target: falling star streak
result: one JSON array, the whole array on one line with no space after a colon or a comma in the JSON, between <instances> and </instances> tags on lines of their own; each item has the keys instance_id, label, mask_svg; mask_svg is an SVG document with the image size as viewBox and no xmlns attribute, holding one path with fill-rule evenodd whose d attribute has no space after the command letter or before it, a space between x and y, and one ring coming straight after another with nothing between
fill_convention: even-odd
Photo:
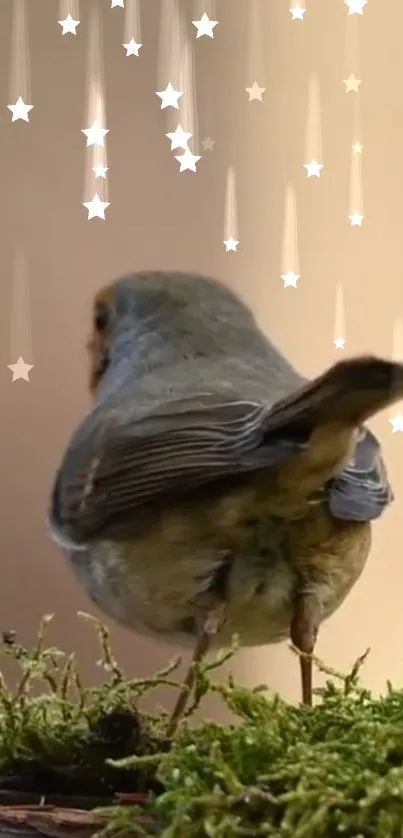
<instances>
[{"instance_id":1,"label":"falling star streak","mask_svg":"<svg viewBox=\"0 0 403 838\"><path fill-rule=\"evenodd\" d=\"M77 35L77 28L80 24L79 0L59 0L58 24L61 28L59 32L63 35Z\"/></svg>"},{"instance_id":2,"label":"falling star streak","mask_svg":"<svg viewBox=\"0 0 403 838\"><path fill-rule=\"evenodd\" d=\"M10 362L7 366L12 373L12 382L20 380L29 381L29 374L34 365L33 360L30 308L27 259L23 247L18 247L15 251L12 282L12 293L10 319L9 352Z\"/></svg>"},{"instance_id":3,"label":"falling star streak","mask_svg":"<svg viewBox=\"0 0 403 838\"><path fill-rule=\"evenodd\" d=\"M344 350L346 341L345 330L345 316L343 287L339 282L336 287L335 298L334 334L333 344L336 350Z\"/></svg>"},{"instance_id":4,"label":"falling star streak","mask_svg":"<svg viewBox=\"0 0 403 838\"><path fill-rule=\"evenodd\" d=\"M308 178L319 178L324 167L322 160L322 146L321 113L319 83L317 75L313 73L310 76L308 86L308 102L305 135L305 159L304 166Z\"/></svg>"},{"instance_id":5,"label":"falling star streak","mask_svg":"<svg viewBox=\"0 0 403 838\"><path fill-rule=\"evenodd\" d=\"M362 154L355 154L352 147L350 155L350 175L349 198L349 212L348 217L351 227L361 227L364 219L363 203L362 170L361 164L362 158Z\"/></svg>"},{"instance_id":6,"label":"falling star streak","mask_svg":"<svg viewBox=\"0 0 403 838\"><path fill-rule=\"evenodd\" d=\"M106 126L103 59L102 34L102 28L99 8L93 7L90 12L88 29L87 76L86 82L87 90L87 97L85 116L85 122L89 129L82 129L86 132L87 140L92 143L85 149L83 204L88 212L87 219L97 218L105 219L105 211L109 205L107 171L108 173L106 139L108 131Z\"/></svg>"},{"instance_id":7,"label":"falling star streak","mask_svg":"<svg viewBox=\"0 0 403 838\"><path fill-rule=\"evenodd\" d=\"M177 99L177 108L167 107L164 112L164 132L167 136L179 131L183 132L179 138L181 145L176 148L182 148L186 156L185 161L180 161L179 171L184 170L182 166L183 162L190 162L192 167L198 160L191 161L189 154L200 157L198 133L197 106L194 65L193 48L191 40L188 36L184 19L180 12L177 0L164 0L161 7L158 71L159 90L165 90L168 83L172 84L173 88L183 94ZM188 137L185 143L184 136L189 134L193 135ZM171 147L175 150L175 140Z\"/></svg>"},{"instance_id":8,"label":"falling star streak","mask_svg":"<svg viewBox=\"0 0 403 838\"><path fill-rule=\"evenodd\" d=\"M281 266L282 269L281 278L284 284L284 288L291 287L297 288L297 284L300 278L299 269L298 237L297 224L297 218L296 197L294 187L289 183L286 188L285 207L284 222L282 243Z\"/></svg>"},{"instance_id":9,"label":"falling star streak","mask_svg":"<svg viewBox=\"0 0 403 838\"><path fill-rule=\"evenodd\" d=\"M360 65L360 31L359 27L360 21L356 16L350 17L346 16L345 33L344 66L344 75L342 81L345 87L346 94L359 94L361 84Z\"/></svg>"},{"instance_id":10,"label":"falling star streak","mask_svg":"<svg viewBox=\"0 0 403 838\"><path fill-rule=\"evenodd\" d=\"M246 64L247 74L245 90L249 95L249 101L257 100L262 102L262 97L265 90L264 84L265 76L264 46L263 41L263 19L262 0L249 0L248 9L247 54L247 60Z\"/></svg>"},{"instance_id":11,"label":"falling star streak","mask_svg":"<svg viewBox=\"0 0 403 838\"><path fill-rule=\"evenodd\" d=\"M27 0L14 0L13 11L11 56L11 69L9 87L9 102L7 106L12 115L12 122L22 121L29 122L33 105L31 99L30 64L27 19Z\"/></svg>"},{"instance_id":12,"label":"falling star streak","mask_svg":"<svg viewBox=\"0 0 403 838\"><path fill-rule=\"evenodd\" d=\"M236 184L234 167L230 166L227 171L224 216L224 236L223 243L225 248L225 252L237 252L237 248L240 243L238 237L237 201L236 196Z\"/></svg>"},{"instance_id":13,"label":"falling star streak","mask_svg":"<svg viewBox=\"0 0 403 838\"><path fill-rule=\"evenodd\" d=\"M361 114L361 102L360 97L355 97L353 105L353 127L352 148L353 154L362 154L363 150L363 144L362 142L363 136Z\"/></svg>"},{"instance_id":14,"label":"falling star streak","mask_svg":"<svg viewBox=\"0 0 403 838\"><path fill-rule=\"evenodd\" d=\"M122 46L125 48L127 56L133 55L138 57L142 46L141 30L140 7L139 0L126 0L124 8L124 34Z\"/></svg>"}]
</instances>

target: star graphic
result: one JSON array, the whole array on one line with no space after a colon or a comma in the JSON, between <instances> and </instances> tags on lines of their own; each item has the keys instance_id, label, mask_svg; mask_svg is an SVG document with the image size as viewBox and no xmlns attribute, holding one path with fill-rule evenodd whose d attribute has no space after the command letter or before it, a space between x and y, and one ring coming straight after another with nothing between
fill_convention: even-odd
<instances>
[{"instance_id":1,"label":"star graphic","mask_svg":"<svg viewBox=\"0 0 403 838\"><path fill-rule=\"evenodd\" d=\"M363 9L367 4L368 0L344 0L345 4L348 8L348 15L356 14L363 15Z\"/></svg>"},{"instance_id":2,"label":"star graphic","mask_svg":"<svg viewBox=\"0 0 403 838\"><path fill-rule=\"evenodd\" d=\"M314 159L309 163L303 165L307 172L307 178L314 176L319 178L320 176L321 170L324 166L324 164L320 164Z\"/></svg>"},{"instance_id":3,"label":"star graphic","mask_svg":"<svg viewBox=\"0 0 403 838\"><path fill-rule=\"evenodd\" d=\"M358 141L356 141L352 146L353 153L356 154L361 154L363 149L363 145Z\"/></svg>"},{"instance_id":4,"label":"star graphic","mask_svg":"<svg viewBox=\"0 0 403 838\"><path fill-rule=\"evenodd\" d=\"M351 74L347 79L343 80L343 83L346 87L346 93L353 92L359 92L359 88L361 84L361 80L356 78L355 74Z\"/></svg>"},{"instance_id":5,"label":"star graphic","mask_svg":"<svg viewBox=\"0 0 403 838\"><path fill-rule=\"evenodd\" d=\"M294 7L289 9L290 12L292 16L291 19L294 20L303 20L303 17L306 11L306 9L301 7L298 3Z\"/></svg>"},{"instance_id":6,"label":"star graphic","mask_svg":"<svg viewBox=\"0 0 403 838\"><path fill-rule=\"evenodd\" d=\"M289 287L293 287L297 288L297 283L300 278L300 276L295 274L293 271L289 271L285 274L280 276L282 277L281 278L284 282L284 288Z\"/></svg>"},{"instance_id":7,"label":"star graphic","mask_svg":"<svg viewBox=\"0 0 403 838\"><path fill-rule=\"evenodd\" d=\"M93 167L93 170L95 174L95 178L101 177L105 179L106 177L106 172L108 171L108 167L106 167L102 164L100 163Z\"/></svg>"},{"instance_id":8,"label":"star graphic","mask_svg":"<svg viewBox=\"0 0 403 838\"><path fill-rule=\"evenodd\" d=\"M12 112L12 122L19 120L23 120L29 122L28 112L33 108L33 106L25 103L24 102L21 95L14 104L7 105L8 109Z\"/></svg>"},{"instance_id":9,"label":"star graphic","mask_svg":"<svg viewBox=\"0 0 403 838\"><path fill-rule=\"evenodd\" d=\"M83 202L83 206L88 210L88 220L95 218L99 218L105 220L105 209L110 206L110 202L103 201L102 202L97 192L91 201Z\"/></svg>"},{"instance_id":10,"label":"star graphic","mask_svg":"<svg viewBox=\"0 0 403 838\"><path fill-rule=\"evenodd\" d=\"M62 27L62 35L70 33L76 36L76 27L80 24L80 20L74 20L70 14L70 12L64 20L59 20L58 22Z\"/></svg>"},{"instance_id":11,"label":"star graphic","mask_svg":"<svg viewBox=\"0 0 403 838\"><path fill-rule=\"evenodd\" d=\"M180 167L179 171L182 172L186 170L196 172L196 164L201 158L201 156L195 155L187 147L182 155L175 156L175 159L180 163Z\"/></svg>"},{"instance_id":12,"label":"star graphic","mask_svg":"<svg viewBox=\"0 0 403 838\"><path fill-rule=\"evenodd\" d=\"M249 95L249 102L255 100L262 101L262 96L266 89L263 87L259 87L256 80L251 87L244 89Z\"/></svg>"},{"instance_id":13,"label":"star graphic","mask_svg":"<svg viewBox=\"0 0 403 838\"><path fill-rule=\"evenodd\" d=\"M213 151L215 145L215 141L210 139L208 136L205 140L202 140L202 144L204 152L205 151Z\"/></svg>"},{"instance_id":14,"label":"star graphic","mask_svg":"<svg viewBox=\"0 0 403 838\"><path fill-rule=\"evenodd\" d=\"M26 363L21 356L20 356L15 364L10 364L6 366L13 372L12 383L20 379L29 382L29 373L34 365Z\"/></svg>"},{"instance_id":15,"label":"star graphic","mask_svg":"<svg viewBox=\"0 0 403 838\"><path fill-rule=\"evenodd\" d=\"M202 16L200 20L196 21L191 21L197 30L196 39L204 35L205 35L211 38L214 38L213 30L218 23L218 21L214 21L210 20L206 12Z\"/></svg>"},{"instance_id":16,"label":"star graphic","mask_svg":"<svg viewBox=\"0 0 403 838\"><path fill-rule=\"evenodd\" d=\"M355 211L350 215L348 217L351 223L351 227L354 226L362 226L362 222L364 218L364 216L357 211Z\"/></svg>"},{"instance_id":17,"label":"star graphic","mask_svg":"<svg viewBox=\"0 0 403 838\"><path fill-rule=\"evenodd\" d=\"M124 8L124 0L111 0L111 8L117 7L121 7Z\"/></svg>"},{"instance_id":18,"label":"star graphic","mask_svg":"<svg viewBox=\"0 0 403 838\"><path fill-rule=\"evenodd\" d=\"M179 110L178 99L183 96L183 92L177 91L172 85L170 81L164 91L156 92L156 94L161 100L161 109L171 106Z\"/></svg>"},{"instance_id":19,"label":"star graphic","mask_svg":"<svg viewBox=\"0 0 403 838\"><path fill-rule=\"evenodd\" d=\"M237 252L237 246L238 246L240 242L239 241L234 239L232 235L230 235L227 240L224 240L223 243L225 246L226 252L233 251L233 252Z\"/></svg>"},{"instance_id":20,"label":"star graphic","mask_svg":"<svg viewBox=\"0 0 403 838\"><path fill-rule=\"evenodd\" d=\"M394 417L388 420L389 422L392 426L392 433L399 432L397 431L403 432L403 416L399 411Z\"/></svg>"},{"instance_id":21,"label":"star graphic","mask_svg":"<svg viewBox=\"0 0 403 838\"><path fill-rule=\"evenodd\" d=\"M101 127L97 121L94 121L91 126L87 129L82 129L82 133L84 133L87 138L87 147L94 145L104 146L104 139L105 135L109 132L109 129L105 129Z\"/></svg>"},{"instance_id":22,"label":"star graphic","mask_svg":"<svg viewBox=\"0 0 403 838\"><path fill-rule=\"evenodd\" d=\"M345 340L340 337L334 340L333 343L336 349L339 350L339 349L343 350L345 345Z\"/></svg>"},{"instance_id":23,"label":"star graphic","mask_svg":"<svg viewBox=\"0 0 403 838\"><path fill-rule=\"evenodd\" d=\"M126 56L134 55L137 56L139 55L139 50L142 46L142 44L136 42L133 37L132 37L130 41L129 42L122 45L126 50Z\"/></svg>"},{"instance_id":24,"label":"star graphic","mask_svg":"<svg viewBox=\"0 0 403 838\"><path fill-rule=\"evenodd\" d=\"M170 132L165 135L171 142L171 150L179 148L186 150L188 147L188 140L194 135L190 132L187 132L183 130L182 126L179 124L174 132Z\"/></svg>"}]
</instances>

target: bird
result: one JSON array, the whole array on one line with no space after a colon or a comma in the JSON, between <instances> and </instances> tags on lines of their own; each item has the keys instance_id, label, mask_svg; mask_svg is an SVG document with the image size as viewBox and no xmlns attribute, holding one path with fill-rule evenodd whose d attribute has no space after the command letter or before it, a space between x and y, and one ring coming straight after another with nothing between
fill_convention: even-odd
<instances>
[{"instance_id":1,"label":"bird","mask_svg":"<svg viewBox=\"0 0 403 838\"><path fill-rule=\"evenodd\" d=\"M403 397L403 364L370 355L342 359L311 380L301 375L264 333L248 304L219 279L178 271L139 271L110 282L95 294L88 342L90 406L62 452L50 492L48 520L49 535L69 561L88 597L104 614L137 633L193 650L191 661L169 723L172 736L183 717L199 665L212 648L227 645L236 633L242 647L254 647L291 640L299 653L302 704L313 705L312 659L320 626L339 608L361 575L371 550L371 525L394 500L378 439L365 424L372 416Z\"/></svg>"}]
</instances>

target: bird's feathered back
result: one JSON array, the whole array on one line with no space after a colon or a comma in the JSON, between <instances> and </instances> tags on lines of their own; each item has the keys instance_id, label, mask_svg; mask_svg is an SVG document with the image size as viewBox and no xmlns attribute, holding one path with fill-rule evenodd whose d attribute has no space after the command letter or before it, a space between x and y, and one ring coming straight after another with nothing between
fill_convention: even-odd
<instances>
[{"instance_id":1,"label":"bird's feathered back","mask_svg":"<svg viewBox=\"0 0 403 838\"><path fill-rule=\"evenodd\" d=\"M97 296L98 301L109 301L115 313L111 346L111 367L129 367L137 380L136 402L140 411L144 396L147 406L152 398L162 402L172 396L172 391L178 397L206 391L239 396L240 387L245 398L262 398L263 392L268 403L272 404L302 385L305 381L263 333L249 308L226 286L214 279L178 272L141 272L121 279L101 291ZM105 378L104 387L108 387L109 374Z\"/></svg>"}]
</instances>

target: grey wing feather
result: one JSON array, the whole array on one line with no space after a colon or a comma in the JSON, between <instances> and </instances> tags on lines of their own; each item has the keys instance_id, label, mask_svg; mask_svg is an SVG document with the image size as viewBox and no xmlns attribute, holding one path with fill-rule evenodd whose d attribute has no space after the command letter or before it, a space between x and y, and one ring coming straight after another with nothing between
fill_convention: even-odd
<instances>
[{"instance_id":1,"label":"grey wing feather","mask_svg":"<svg viewBox=\"0 0 403 838\"><path fill-rule=\"evenodd\" d=\"M137 527L146 510L167 498L184 497L190 492L215 480L273 467L299 453L309 445L309 433L297 435L297 427L287 426L282 410L272 410L262 402L240 399L226 400L210 394L200 394L192 398L174 399L159 409L132 422L122 421L118 412L109 409L107 422L103 410L94 409L79 427L67 450L56 478L51 501L50 522L53 537L65 545L83 545L93 538L128 537ZM364 428L356 447L353 460L338 478L328 486L328 501L332 515L343 520L364 521L377 518L393 498L381 457L379 444L371 432Z\"/></svg>"},{"instance_id":2,"label":"grey wing feather","mask_svg":"<svg viewBox=\"0 0 403 838\"><path fill-rule=\"evenodd\" d=\"M389 504L393 501L394 497L380 452L380 445L375 436L368 429L364 428L357 443L354 454L348 466L336 480L330 485L329 500L330 510L335 517L347 521L368 521L378 518Z\"/></svg>"},{"instance_id":3,"label":"grey wing feather","mask_svg":"<svg viewBox=\"0 0 403 838\"><path fill-rule=\"evenodd\" d=\"M265 404L248 400L223 401L214 396L201 394L194 398L172 401L161 410L128 425L120 422L118 414L110 414L106 423L96 411L88 415L74 436L67 450L56 478L51 501L50 519L51 529L56 540L80 544L99 536L107 537L117 528L122 535L135 527L134 517L140 508L176 494L183 496L192 490L213 480L273 466L301 451L307 445L302 441L275 434L266 436L270 410Z\"/></svg>"}]
</instances>

